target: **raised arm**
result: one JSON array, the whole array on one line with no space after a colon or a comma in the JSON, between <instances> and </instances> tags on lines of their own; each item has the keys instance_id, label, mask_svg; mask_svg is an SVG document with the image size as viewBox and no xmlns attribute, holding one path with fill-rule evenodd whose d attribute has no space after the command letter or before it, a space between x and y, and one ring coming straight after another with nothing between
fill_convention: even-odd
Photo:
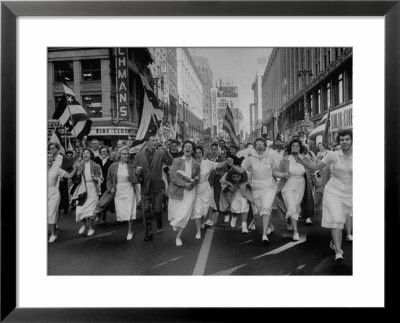
<instances>
[{"instance_id":1,"label":"raised arm","mask_svg":"<svg viewBox=\"0 0 400 323\"><path fill-rule=\"evenodd\" d=\"M174 159L170 153L167 149L164 149L164 153L163 158L162 160L165 165L170 166L172 165Z\"/></svg>"},{"instance_id":2,"label":"raised arm","mask_svg":"<svg viewBox=\"0 0 400 323\"><path fill-rule=\"evenodd\" d=\"M316 164L312 163L309 161L308 161L303 157L298 156L297 158L296 156L296 161L301 164L305 167L310 170L317 171L321 169L322 169L328 165L322 161Z\"/></svg>"}]
</instances>

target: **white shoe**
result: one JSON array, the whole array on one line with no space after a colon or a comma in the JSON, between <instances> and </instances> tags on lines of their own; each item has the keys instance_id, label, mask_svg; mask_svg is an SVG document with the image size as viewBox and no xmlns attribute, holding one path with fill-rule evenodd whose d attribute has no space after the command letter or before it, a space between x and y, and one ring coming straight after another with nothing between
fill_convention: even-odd
<instances>
[{"instance_id":1,"label":"white shoe","mask_svg":"<svg viewBox=\"0 0 400 323\"><path fill-rule=\"evenodd\" d=\"M56 238L57 240L57 235L51 235L49 241L49 243L51 243L55 242Z\"/></svg>"},{"instance_id":2,"label":"white shoe","mask_svg":"<svg viewBox=\"0 0 400 323\"><path fill-rule=\"evenodd\" d=\"M99 217L97 215L95 218L95 222L99 222Z\"/></svg>"},{"instance_id":3,"label":"white shoe","mask_svg":"<svg viewBox=\"0 0 400 323\"><path fill-rule=\"evenodd\" d=\"M274 232L274 225L271 224L268 228L267 231L267 235L273 232Z\"/></svg>"},{"instance_id":4,"label":"white shoe","mask_svg":"<svg viewBox=\"0 0 400 323\"><path fill-rule=\"evenodd\" d=\"M335 256L335 261L338 263L342 263L344 259L343 260L343 256L342 253L336 253Z\"/></svg>"},{"instance_id":5,"label":"white shoe","mask_svg":"<svg viewBox=\"0 0 400 323\"><path fill-rule=\"evenodd\" d=\"M256 230L255 222L253 222L249 227L250 230Z\"/></svg>"},{"instance_id":6,"label":"white shoe","mask_svg":"<svg viewBox=\"0 0 400 323\"><path fill-rule=\"evenodd\" d=\"M351 234L347 235L346 240L346 241L351 242L353 241L353 237Z\"/></svg>"},{"instance_id":7,"label":"white shoe","mask_svg":"<svg viewBox=\"0 0 400 323\"><path fill-rule=\"evenodd\" d=\"M299 241L299 233L295 232L297 233L293 233L293 235L292 239L295 241Z\"/></svg>"},{"instance_id":8,"label":"white shoe","mask_svg":"<svg viewBox=\"0 0 400 323\"><path fill-rule=\"evenodd\" d=\"M204 225L211 226L213 226L214 225L213 220L212 222L209 218L205 223L204 221Z\"/></svg>"},{"instance_id":9,"label":"white shoe","mask_svg":"<svg viewBox=\"0 0 400 323\"><path fill-rule=\"evenodd\" d=\"M133 232L129 232L131 233L128 233L127 238L127 240L132 240L133 236Z\"/></svg>"},{"instance_id":10,"label":"white shoe","mask_svg":"<svg viewBox=\"0 0 400 323\"><path fill-rule=\"evenodd\" d=\"M182 246L182 244L183 244L181 239L177 238L179 239L176 239L176 246Z\"/></svg>"},{"instance_id":11,"label":"white shoe","mask_svg":"<svg viewBox=\"0 0 400 323\"><path fill-rule=\"evenodd\" d=\"M236 227L237 217L238 216L232 216L231 222L231 226L232 228Z\"/></svg>"},{"instance_id":12,"label":"white shoe","mask_svg":"<svg viewBox=\"0 0 400 323\"><path fill-rule=\"evenodd\" d=\"M306 224L312 224L312 220L309 218L306 219Z\"/></svg>"},{"instance_id":13,"label":"white shoe","mask_svg":"<svg viewBox=\"0 0 400 323\"><path fill-rule=\"evenodd\" d=\"M229 215L226 215L224 218L224 222L227 223L229 222Z\"/></svg>"},{"instance_id":14,"label":"white shoe","mask_svg":"<svg viewBox=\"0 0 400 323\"><path fill-rule=\"evenodd\" d=\"M173 231L177 231L179 229L175 226L171 227L173 228Z\"/></svg>"},{"instance_id":15,"label":"white shoe","mask_svg":"<svg viewBox=\"0 0 400 323\"><path fill-rule=\"evenodd\" d=\"M81 234L81 235L85 232L86 226L84 225L82 225L79 230L79 234Z\"/></svg>"},{"instance_id":16,"label":"white shoe","mask_svg":"<svg viewBox=\"0 0 400 323\"><path fill-rule=\"evenodd\" d=\"M203 223L202 222L200 226L202 230L203 229L205 228L205 224Z\"/></svg>"},{"instance_id":17,"label":"white shoe","mask_svg":"<svg viewBox=\"0 0 400 323\"><path fill-rule=\"evenodd\" d=\"M334 245L332 239L330 242L330 247L336 254L336 249ZM343 254L343 250L341 250L342 255Z\"/></svg>"},{"instance_id":18,"label":"white shoe","mask_svg":"<svg viewBox=\"0 0 400 323\"><path fill-rule=\"evenodd\" d=\"M88 233L87 234L88 238L90 236L93 236L95 232L94 229L89 229Z\"/></svg>"},{"instance_id":19,"label":"white shoe","mask_svg":"<svg viewBox=\"0 0 400 323\"><path fill-rule=\"evenodd\" d=\"M264 244L268 244L269 240L267 236L268 235L264 235L262 238L262 243Z\"/></svg>"},{"instance_id":20,"label":"white shoe","mask_svg":"<svg viewBox=\"0 0 400 323\"><path fill-rule=\"evenodd\" d=\"M290 225L288 222L287 226L287 230L292 231L293 231L293 227L291 223Z\"/></svg>"},{"instance_id":21,"label":"white shoe","mask_svg":"<svg viewBox=\"0 0 400 323\"><path fill-rule=\"evenodd\" d=\"M242 233L248 233L247 224L246 222L242 222Z\"/></svg>"},{"instance_id":22,"label":"white shoe","mask_svg":"<svg viewBox=\"0 0 400 323\"><path fill-rule=\"evenodd\" d=\"M196 234L195 238L197 239L201 239L201 234L199 233L197 234Z\"/></svg>"}]
</instances>

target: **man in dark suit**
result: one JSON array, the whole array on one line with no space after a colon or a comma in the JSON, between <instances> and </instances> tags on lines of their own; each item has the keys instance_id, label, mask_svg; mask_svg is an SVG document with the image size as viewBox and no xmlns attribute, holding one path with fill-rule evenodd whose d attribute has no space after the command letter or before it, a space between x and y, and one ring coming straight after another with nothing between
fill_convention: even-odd
<instances>
[{"instance_id":1,"label":"man in dark suit","mask_svg":"<svg viewBox=\"0 0 400 323\"><path fill-rule=\"evenodd\" d=\"M107 147L105 146L101 146L99 150L100 157L95 157L94 160L96 163L100 165L102 172L104 180L102 184L101 185L101 194L102 194L107 190L106 181L105 179L107 178L108 170L110 166L114 161L113 160L109 158L109 152ZM107 210L111 207L112 207L113 202L111 202L109 206L97 216L96 215L95 221L98 222L100 218L102 222L106 222L106 216Z\"/></svg>"},{"instance_id":2,"label":"man in dark suit","mask_svg":"<svg viewBox=\"0 0 400 323\"><path fill-rule=\"evenodd\" d=\"M162 150L156 149L158 144L157 139L154 135L149 135L147 142L147 147L142 151L137 153L134 160L133 165L136 169L136 173L140 176L143 216L143 221L145 229L145 235L144 240L148 241L152 239L152 230L150 202L157 221L157 226L160 230L162 226L162 205L164 194L164 183L162 178L163 164L168 165L166 166L172 165L173 159L169 152L163 149Z\"/></svg>"}]
</instances>

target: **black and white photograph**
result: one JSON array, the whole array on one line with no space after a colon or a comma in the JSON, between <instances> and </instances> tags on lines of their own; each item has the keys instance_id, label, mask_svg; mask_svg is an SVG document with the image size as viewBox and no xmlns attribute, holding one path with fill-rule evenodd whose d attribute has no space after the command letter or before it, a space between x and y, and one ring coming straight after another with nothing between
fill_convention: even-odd
<instances>
[{"instance_id":1,"label":"black and white photograph","mask_svg":"<svg viewBox=\"0 0 400 323\"><path fill-rule=\"evenodd\" d=\"M353 231L353 47L92 47L47 47L47 226L47 275L52 276L86 275L205 276L353 276L353 239L357 239L357 226Z\"/></svg>"}]
</instances>

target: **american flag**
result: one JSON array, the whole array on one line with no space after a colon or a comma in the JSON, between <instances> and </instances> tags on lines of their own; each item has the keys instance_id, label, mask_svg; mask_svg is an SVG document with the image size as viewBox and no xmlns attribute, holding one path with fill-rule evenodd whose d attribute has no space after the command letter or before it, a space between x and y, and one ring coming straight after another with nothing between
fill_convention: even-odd
<instances>
[{"instance_id":1,"label":"american flag","mask_svg":"<svg viewBox=\"0 0 400 323\"><path fill-rule=\"evenodd\" d=\"M225 115L223 123L223 128L228 134L233 142L239 147L239 141L237 137L235 132L234 121L233 115L231 110L228 105L226 108Z\"/></svg>"}]
</instances>

